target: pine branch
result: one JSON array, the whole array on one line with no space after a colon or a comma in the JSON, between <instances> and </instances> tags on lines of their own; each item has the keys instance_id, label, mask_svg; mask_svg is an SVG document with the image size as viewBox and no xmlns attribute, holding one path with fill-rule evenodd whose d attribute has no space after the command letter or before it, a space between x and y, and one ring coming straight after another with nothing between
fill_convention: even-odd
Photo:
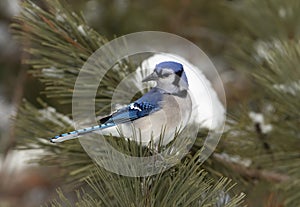
<instances>
[{"instance_id":1,"label":"pine branch","mask_svg":"<svg viewBox=\"0 0 300 207\"><path fill-rule=\"evenodd\" d=\"M217 153L214 153L213 156L216 160L226 165L230 168L235 172L248 179L261 180L263 180L271 182L276 182L274 183L280 182L284 182L289 180L290 178L289 176L275 172L265 170L257 169L252 169L250 168L237 163L224 158L223 156Z\"/></svg>"},{"instance_id":2,"label":"pine branch","mask_svg":"<svg viewBox=\"0 0 300 207\"><path fill-rule=\"evenodd\" d=\"M32 68L29 72L41 80L46 86L46 94L50 97L57 97L64 103L70 103L70 98L72 95L74 84L77 76L83 64L92 53L108 41L88 26L82 16L75 13L70 9L69 5L62 1L57 0L51 1L46 1L46 9L43 9L30 1L24 1L22 5L23 9L21 13L16 19L14 24L11 25L16 38L21 42L26 43L24 50L30 54L30 58L26 58L25 63L29 64ZM30 47L28 47L28 41Z\"/></svg>"},{"instance_id":3,"label":"pine branch","mask_svg":"<svg viewBox=\"0 0 300 207\"><path fill-rule=\"evenodd\" d=\"M258 0L243 4L243 9L250 10L247 6L260 7L262 11L268 11L262 19L266 21L269 28L261 28L265 25L259 25L262 30L250 26L258 22L256 12L239 19L247 23L245 27L239 29L244 32L250 32L248 37L238 34L237 42L241 41L241 48L229 52L236 51L237 66L249 71L254 81L264 88L269 88L268 93L260 89L255 96L249 97L258 107L258 111L264 115L266 122L272 124L273 130L266 134L259 133L253 122L249 117L249 112L253 110L247 108L239 114L233 128L225 138L218 150L230 151L239 155L248 154L255 166L263 167L259 170L246 168L221 160L230 170L235 172L240 177L246 176L274 182L280 181L278 189L287 189L287 203L297 202L298 196L289 194L293 191L298 192L299 177L294 173L299 171L299 167L291 164L298 159L289 160L290 164L285 165L286 174L277 169L277 165L282 163L275 157L280 153L286 152L285 159L298 150L299 143L298 138L299 110L298 90L296 95L273 86L277 84L288 86L299 79L299 72L293 69L298 67L299 47L296 36L297 28L281 33L287 24L298 23L298 4L294 1L292 11L295 15L282 20L273 14L281 7L286 8L290 3L264 0L260 5ZM19 145L21 149L43 148L48 153L36 161L42 164L59 166L64 170L63 174L70 181L83 181L93 173L94 177L88 179L89 184L93 187L96 195L92 197L79 195L78 205L84 205L91 206L108 204L112 198L116 205L144 205L148 206L163 205L183 205L216 204L220 195L231 187L226 179L216 180L211 179L211 175L206 174L199 165L194 165L194 157L183 161L171 170L157 176L141 179L118 176L99 169L85 153L77 141L71 141L67 143L55 146L49 143L45 139L61 132L72 130L72 124L66 116L49 107L45 103L41 103L43 110L38 109L26 102L22 107L17 118ZM46 94L60 103L70 103L76 78L82 65L94 51L107 42L106 38L100 35L88 26L81 15L74 13L64 1L56 0L52 1L48 0L45 7L39 7L29 1L25 1L23 5L24 9L12 27L17 37L23 42L30 42L24 49L31 55L25 62L32 67L30 72L41 80L46 86ZM107 73L101 85L96 98L97 113L107 111L112 96L108 91L114 89L123 77L136 68L130 65L130 61L126 60L115 65L119 73ZM256 39L263 39L267 47L268 57L257 57L259 43ZM128 149L136 149L134 144L128 146L127 142L117 141L114 146L120 150ZM236 196L236 200L232 199L228 206L238 205L242 196ZM268 153L260 144L265 140L271 147ZM271 103L275 111L267 112L265 103ZM193 152L197 152L202 145L200 140ZM275 32L278 39L274 41L271 31ZM272 163L274 167L267 167L266 162ZM280 28L274 28L278 20ZM107 51L107 55L111 55L112 51ZM264 156L265 160L258 159ZM210 160L216 164L215 159ZM223 170L216 173L222 174ZM63 203L69 203L65 199Z\"/></svg>"},{"instance_id":4,"label":"pine branch","mask_svg":"<svg viewBox=\"0 0 300 207\"><path fill-rule=\"evenodd\" d=\"M238 3L238 6L231 5L233 15L238 16L241 23L239 29L243 33L239 33L232 38L232 46L228 50L228 59L231 64L237 71L245 73L253 81L253 95L249 96L248 103L242 106L243 110L235 110L235 123L230 126L235 125L230 134L223 139L225 148L232 154L236 153L250 159L252 163L250 171L245 171L244 167L239 166L234 170L247 176L252 176L259 177L264 180L281 181L272 185L273 189L280 192L284 200L284 204L288 206L298 206L300 202L299 197L294 195L300 188L293 183L299 183L299 176L294 173L299 171L299 166L293 165L299 159L294 156L299 153L299 138L298 127L300 123L299 116L299 92L300 94L299 85L300 74L298 69L299 63L299 23L300 17L299 13L300 7L299 1L291 0L283 1L255 0ZM251 120L249 113L254 113L263 118L263 121L259 121ZM266 125L272 126L268 132L263 132L261 129ZM236 146L237 142L240 149L229 149ZM227 163L229 167L237 167L230 165L233 163ZM252 167L259 170L253 170Z\"/></svg>"},{"instance_id":5,"label":"pine branch","mask_svg":"<svg viewBox=\"0 0 300 207\"><path fill-rule=\"evenodd\" d=\"M97 206L182 206L241 206L244 195L242 194L235 196L231 198L228 193L233 186L231 185L229 180L225 178L213 181L204 171L198 167L202 164L197 161L199 158L199 153L193 157L190 157L180 164L169 170L156 175L144 178L136 178L126 177L114 174L107 171L102 168L98 168L94 175L87 180L87 182L91 187L94 193L90 194L93 197L78 197L79 202L85 201L85 203L80 203L84 206L91 206L97 204ZM59 191L60 201L53 201L51 206L60 206L69 202Z\"/></svg>"}]
</instances>

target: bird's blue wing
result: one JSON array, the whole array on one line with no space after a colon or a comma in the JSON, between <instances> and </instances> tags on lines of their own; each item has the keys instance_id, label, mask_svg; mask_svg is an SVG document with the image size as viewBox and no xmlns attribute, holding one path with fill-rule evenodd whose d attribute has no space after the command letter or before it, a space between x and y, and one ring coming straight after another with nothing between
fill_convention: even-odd
<instances>
[{"instance_id":1,"label":"bird's blue wing","mask_svg":"<svg viewBox=\"0 0 300 207\"><path fill-rule=\"evenodd\" d=\"M99 121L101 125L102 124L120 124L130 122L145 116L147 116L156 111L160 110L163 94L161 90L157 88L152 88L149 92L145 94L139 99L125 107L120 109L108 116L103 118Z\"/></svg>"},{"instance_id":2,"label":"bird's blue wing","mask_svg":"<svg viewBox=\"0 0 300 207\"><path fill-rule=\"evenodd\" d=\"M100 121L101 124L106 124L110 123L119 124L130 122L145 116L147 116L154 112L159 110L160 106L157 104L152 104L148 102L135 102L123 108L118 110L109 116L102 118Z\"/></svg>"}]
</instances>

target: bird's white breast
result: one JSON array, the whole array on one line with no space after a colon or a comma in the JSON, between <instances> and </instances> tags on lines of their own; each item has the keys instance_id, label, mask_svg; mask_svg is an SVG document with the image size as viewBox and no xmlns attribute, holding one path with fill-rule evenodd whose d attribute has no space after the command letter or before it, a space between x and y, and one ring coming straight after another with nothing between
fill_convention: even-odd
<instances>
[{"instance_id":1,"label":"bird's white breast","mask_svg":"<svg viewBox=\"0 0 300 207\"><path fill-rule=\"evenodd\" d=\"M123 134L130 139L135 140L139 143L140 139L143 145L148 145L152 139L154 143L158 143L162 134L164 135L161 141L165 145L171 141L174 137L176 130L179 131L184 128L188 122L191 114L192 104L190 97L187 93L187 97L182 97L171 95L165 94L162 101L161 106L162 109L157 111L153 113L148 116L143 117L136 120L131 123L121 124L120 128Z\"/></svg>"}]
</instances>

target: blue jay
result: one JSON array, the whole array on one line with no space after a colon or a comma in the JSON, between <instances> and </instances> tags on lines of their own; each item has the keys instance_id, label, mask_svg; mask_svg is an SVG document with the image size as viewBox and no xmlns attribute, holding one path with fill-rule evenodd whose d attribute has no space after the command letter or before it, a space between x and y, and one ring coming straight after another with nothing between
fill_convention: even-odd
<instances>
[{"instance_id":1,"label":"blue jay","mask_svg":"<svg viewBox=\"0 0 300 207\"><path fill-rule=\"evenodd\" d=\"M172 61L162 62L156 65L154 72L142 80L142 82L155 81L157 85L154 87L140 98L132 103L116 111L111 114L100 119L98 125L58 135L49 140L54 143L77 138L82 135L95 131L98 131L102 134L109 134L112 128L117 129L125 137L131 139L135 136L135 141L141 141L142 145L147 146L151 140L152 141L157 144L160 140L163 133L162 144L164 145L168 144L173 139L175 134L184 128L188 124L192 108L192 103L189 91L189 84L184 70L182 64Z\"/></svg>"}]
</instances>

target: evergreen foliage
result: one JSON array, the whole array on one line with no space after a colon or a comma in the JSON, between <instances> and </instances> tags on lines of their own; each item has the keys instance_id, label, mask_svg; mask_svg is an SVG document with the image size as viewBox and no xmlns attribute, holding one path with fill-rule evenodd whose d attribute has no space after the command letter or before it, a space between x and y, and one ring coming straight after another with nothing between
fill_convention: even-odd
<instances>
[{"instance_id":1,"label":"evergreen foliage","mask_svg":"<svg viewBox=\"0 0 300 207\"><path fill-rule=\"evenodd\" d=\"M296 0L260 0L217 2L214 8L208 5L212 12L220 12L227 15L223 20L216 21L215 17L207 15L209 26L229 40L224 46L226 54L225 60L236 72L244 74L251 83L251 93L236 107L232 107L228 114L227 129L216 151L205 163L198 163L198 158L202 143L200 134L190 154L177 165L166 171L157 175L143 178L133 178L117 175L98 167L86 154L77 140L74 140L56 145L49 143L47 138L64 131L73 130L68 114L60 105L65 104L70 108L74 84L80 69L90 55L109 40L88 26L82 14L76 12L63 0L48 0L42 5L38 6L30 1L26 0L22 3L23 10L12 25L15 37L19 39L29 57L25 61L31 68L29 72L45 84L45 93L49 99L41 101L38 108L25 100L20 108L16 119L16 133L19 149L44 149L46 154L34 161L47 166L58 166L62 169L56 177L64 178L70 187L80 186L75 204L68 200L62 191L58 190L59 199L52 201L49 206L242 206L245 191L248 206L300 206L300 174L299 157L300 135L299 130L300 118L300 77L299 62L300 52L299 33L300 3ZM117 74L107 73L103 83L99 88L95 102L98 108L97 115L109 112L111 94L107 91L116 87L120 80L136 67L128 59L115 65L121 72ZM114 146L124 149L139 149L135 144L124 141L118 141ZM204 1L191 2L185 10L195 7ZM264 193L259 193L258 189L263 189ZM234 179L235 186L229 180ZM54 103L53 107L47 102Z\"/></svg>"}]
</instances>

